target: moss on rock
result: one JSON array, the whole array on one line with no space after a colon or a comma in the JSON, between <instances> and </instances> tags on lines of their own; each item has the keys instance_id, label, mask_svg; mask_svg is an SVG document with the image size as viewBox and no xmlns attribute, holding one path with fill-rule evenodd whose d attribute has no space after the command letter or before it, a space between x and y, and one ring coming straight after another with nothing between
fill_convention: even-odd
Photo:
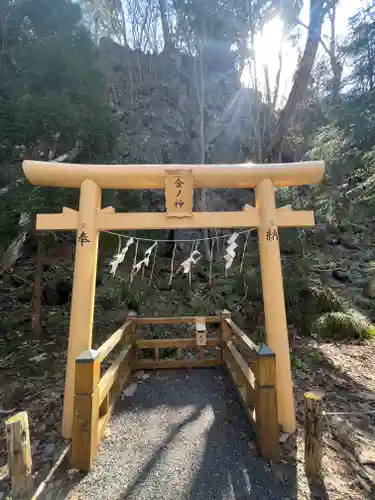
<instances>
[{"instance_id":1,"label":"moss on rock","mask_svg":"<svg viewBox=\"0 0 375 500\"><path fill-rule=\"evenodd\" d=\"M365 339L375 335L375 327L370 323L366 317L352 310L348 312L327 312L317 317L313 324L313 332L321 337L334 339L353 338Z\"/></svg>"}]
</instances>

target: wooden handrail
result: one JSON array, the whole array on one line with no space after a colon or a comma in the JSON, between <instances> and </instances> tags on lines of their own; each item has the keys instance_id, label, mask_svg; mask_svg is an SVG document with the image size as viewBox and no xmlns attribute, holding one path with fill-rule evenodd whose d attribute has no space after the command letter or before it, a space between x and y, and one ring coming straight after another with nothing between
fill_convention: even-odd
<instances>
[{"instance_id":1,"label":"wooden handrail","mask_svg":"<svg viewBox=\"0 0 375 500\"><path fill-rule=\"evenodd\" d=\"M117 345L123 338L125 333L129 327L133 324L133 320L128 320L117 330L104 342L98 350L99 354L99 358L100 362L107 358L110 353Z\"/></svg>"},{"instance_id":2,"label":"wooden handrail","mask_svg":"<svg viewBox=\"0 0 375 500\"><path fill-rule=\"evenodd\" d=\"M163 324L195 324L196 320L196 316L184 316L180 317L137 317L135 320L136 324L144 325L151 324L156 324L154 325ZM205 320L207 324L213 324L220 323L220 316L204 316Z\"/></svg>"},{"instance_id":3,"label":"wooden handrail","mask_svg":"<svg viewBox=\"0 0 375 500\"><path fill-rule=\"evenodd\" d=\"M215 359L161 359L157 361L148 359L144 359L142 360L136 360L134 364L134 369L139 370L146 369L144 370L163 369L190 368L198 368L218 366L222 364L221 360Z\"/></svg>"},{"instance_id":4,"label":"wooden handrail","mask_svg":"<svg viewBox=\"0 0 375 500\"><path fill-rule=\"evenodd\" d=\"M242 373L245 378L254 389L254 387L255 379L254 374L249 366L243 358L232 342L233 341L226 342L226 348L230 351L230 352L234 360L237 364Z\"/></svg>"},{"instance_id":5,"label":"wooden handrail","mask_svg":"<svg viewBox=\"0 0 375 500\"><path fill-rule=\"evenodd\" d=\"M277 410L276 383L276 356L269 347L265 345L258 346L250 340L244 332L230 319L229 312L221 315L223 359L243 403L247 414L251 423L255 424L257 440L262 456L267 459L278 460L280 455L279 434L279 428ZM232 342L236 339L247 354L251 355L251 368Z\"/></svg>"},{"instance_id":6,"label":"wooden handrail","mask_svg":"<svg viewBox=\"0 0 375 500\"><path fill-rule=\"evenodd\" d=\"M248 337L236 324L233 320L229 318L225 318L225 322L229 325L236 337L239 341L241 345L246 351L248 353L252 356L256 356L258 353L258 346L248 338Z\"/></svg>"},{"instance_id":7,"label":"wooden handrail","mask_svg":"<svg viewBox=\"0 0 375 500\"><path fill-rule=\"evenodd\" d=\"M251 424L254 424L256 419L255 408L256 396L254 374L248 371L248 367L244 367L243 364L246 364L239 352L236 349L232 342L224 343L223 350L223 359L236 389L242 401L246 413L249 419Z\"/></svg>"},{"instance_id":8,"label":"wooden handrail","mask_svg":"<svg viewBox=\"0 0 375 500\"><path fill-rule=\"evenodd\" d=\"M179 348L196 347L196 339L181 338L183 339L174 338L172 339L140 339L136 341L136 347L140 349L170 348ZM211 347L220 346L220 338L207 338L207 346Z\"/></svg>"},{"instance_id":9,"label":"wooden handrail","mask_svg":"<svg viewBox=\"0 0 375 500\"><path fill-rule=\"evenodd\" d=\"M100 380L98 384L98 395L99 405L101 404L108 393L111 389L114 383L115 383L120 372L121 366L126 357L128 356L131 351L132 347L131 345L127 345L120 353L115 360L107 370Z\"/></svg>"}]
</instances>

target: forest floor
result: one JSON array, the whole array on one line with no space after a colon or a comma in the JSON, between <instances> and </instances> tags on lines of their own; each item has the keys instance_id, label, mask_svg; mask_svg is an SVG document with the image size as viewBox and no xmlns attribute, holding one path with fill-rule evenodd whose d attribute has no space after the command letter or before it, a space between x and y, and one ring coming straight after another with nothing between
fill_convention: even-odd
<instances>
[{"instance_id":1,"label":"forest floor","mask_svg":"<svg viewBox=\"0 0 375 500\"><path fill-rule=\"evenodd\" d=\"M298 499L316 498L311 493L303 471L303 395L306 390L321 388L325 393L325 410L330 413L339 412L346 415L327 416L324 438L324 481L326 492L325 497L334 500L362 500L375 497L375 378L374 373L375 343L371 341L346 343L319 343L310 339L301 338L291 331L294 381L297 404L298 430L296 444L289 438L283 444L283 462L270 468L282 485L288 479L283 470L283 464L295 464L297 472ZM41 342L27 342L22 335L15 335L12 341L12 351L0 361L1 432L0 437L0 499L9 492L9 481L6 475L6 448L4 425L6 418L17 411L26 410L29 416L34 469L37 483L45 477L67 443L59 437L63 396L64 370L67 344L66 335L59 329L54 329L50 339L46 338ZM56 476L57 486L70 481L72 486L76 484L77 476L65 462ZM109 331L103 326L103 331L97 335L97 343ZM109 324L109 317L101 316L101 324ZM342 441L342 433L351 438L346 442ZM71 497L86 499L85 495ZM325 498L320 491L317 497Z\"/></svg>"},{"instance_id":2,"label":"forest floor","mask_svg":"<svg viewBox=\"0 0 375 500\"><path fill-rule=\"evenodd\" d=\"M297 499L327 498L331 500L364 500L375 498L375 340L347 340L340 342L330 342L299 334L295 327L289 327L294 383L297 406L298 432L295 440L282 435L283 460L269 469L282 486L288 479L283 468L294 466L297 474ZM22 263L23 275L0 282L0 405L0 500L5 500L10 485L7 475L7 455L4 429L6 418L18 411L27 410L29 418L34 471L37 485L44 479L68 443L60 437L64 381L70 308L68 302L63 305L43 305L43 340L30 340L30 298L32 290L33 263ZM131 294L142 315L159 315L212 314L224 306L233 311L235 321L250 334L254 329L249 324L252 315L259 314L249 307L262 309L262 302L245 297L242 292L233 293L234 280L225 280L210 288L204 285L207 275L202 276L187 289L186 283L175 279L173 289L167 287L169 272L169 261L161 261L156 279L158 286L150 286L144 293L134 289ZM311 492L304 473L303 393L312 389L323 389L326 415L324 429L324 453L323 462L325 491ZM111 279L97 288L94 342L94 349L122 322L126 314L125 307L135 308L119 296ZM355 250L334 247L344 259L352 280L348 283L330 279L330 286L357 306L366 306L370 300L362 296L362 280L370 265L375 264L375 255L371 254L371 262L362 264L363 269L359 269ZM70 468L67 459L55 474L49 492L64 486L64 490L72 491L83 478ZM45 271L45 283L72 275L72 262L57 264ZM337 267L337 257L325 252L325 262L320 252L316 259L325 276ZM147 334L161 337L176 336L177 331L159 326ZM249 454L257 453L255 446L249 444ZM71 500L86 497L82 496L70 496ZM146 287L142 281L139 288ZM254 341L260 340L251 334Z\"/></svg>"}]
</instances>

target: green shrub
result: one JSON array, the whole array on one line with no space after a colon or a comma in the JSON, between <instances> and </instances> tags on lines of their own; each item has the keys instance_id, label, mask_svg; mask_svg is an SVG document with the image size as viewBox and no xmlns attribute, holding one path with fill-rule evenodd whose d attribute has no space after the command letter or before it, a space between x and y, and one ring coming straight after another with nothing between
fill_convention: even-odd
<instances>
[{"instance_id":1,"label":"green shrub","mask_svg":"<svg viewBox=\"0 0 375 500\"><path fill-rule=\"evenodd\" d=\"M328 312L342 312L346 309L344 301L333 289L328 286L321 287L317 286L310 288L312 295L314 299L315 305L317 312L321 313Z\"/></svg>"},{"instance_id":2,"label":"green shrub","mask_svg":"<svg viewBox=\"0 0 375 500\"><path fill-rule=\"evenodd\" d=\"M313 325L313 333L325 338L330 339L349 338L364 339L375 336L375 327L363 316L354 311L352 312L333 312L325 313L317 317Z\"/></svg>"}]
</instances>

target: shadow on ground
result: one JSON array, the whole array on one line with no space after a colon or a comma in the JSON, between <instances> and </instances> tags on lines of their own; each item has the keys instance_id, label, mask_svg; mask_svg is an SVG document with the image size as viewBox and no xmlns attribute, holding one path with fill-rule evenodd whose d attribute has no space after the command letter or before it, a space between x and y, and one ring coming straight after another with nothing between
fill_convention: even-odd
<instances>
[{"instance_id":1,"label":"shadow on ground","mask_svg":"<svg viewBox=\"0 0 375 500\"><path fill-rule=\"evenodd\" d=\"M234 388L221 368L214 369L170 370L147 373L137 381L137 389L133 397L119 400L108 433L100 447L99 454L91 472L86 475L70 470L68 462L55 474L53 482L39 500L92 499L141 500L145 499L182 500L293 500L297 498L297 465L290 460L275 464L264 461L260 458L255 445L253 431L249 425ZM354 428L370 439L375 439L375 420L373 415L365 416L364 410L375 410L375 394L372 383L366 386L365 378L356 376L356 371L336 367L320 348L303 342L294 348L294 354L304 361L304 366L295 370L296 394L300 404L297 405L299 420L303 424L303 391L315 388L325 389L325 408L331 412L356 411L363 414L347 416ZM312 488L310 494L304 489L303 499L328 498L350 498L337 484L344 486L344 482L331 485L329 475L346 482L352 490L356 478L352 460L346 456L337 456L336 451L326 448L337 468L327 472L326 488ZM374 491L367 492L362 489L355 498L374 498Z\"/></svg>"},{"instance_id":2,"label":"shadow on ground","mask_svg":"<svg viewBox=\"0 0 375 500\"><path fill-rule=\"evenodd\" d=\"M161 499L170 500L292 500L297 498L296 467L291 462L279 464L275 475L275 464L268 463L259 456L254 440L254 435L235 392L224 371L220 368L215 369L169 370L146 374L147 378L138 381L138 387L133 397L119 401L111 424L110 433L101 444L99 454L92 471L85 476L79 475L71 479L70 498L84 499L93 498L125 500ZM50 498L58 499L56 492Z\"/></svg>"},{"instance_id":3,"label":"shadow on ground","mask_svg":"<svg viewBox=\"0 0 375 500\"><path fill-rule=\"evenodd\" d=\"M297 416L299 424L303 425L303 392L313 389L325 390L324 409L328 414L323 423L326 437L324 441L325 467L324 473L328 476L335 476L336 480L346 478L347 482L353 486L361 482L362 498L375 499L375 461L363 466L362 460L355 460L361 453L361 447L371 449L375 444L375 395L373 383L365 384L364 372L373 369L374 346L370 344L346 342L326 345L336 364L327 356L327 352L319 346L314 347L310 341L305 340L294 344L293 354L304 361L303 366L293 372L297 387L296 395L299 402ZM345 426L349 425L351 437L341 446L342 442L335 434L335 429L331 420L334 414L343 420ZM330 498L330 489L327 482L327 489L317 498ZM333 445L338 445L337 450L328 444L334 438ZM356 450L350 445L351 440L355 443ZM375 453L371 453L371 457L375 457ZM354 352L357 346L358 353ZM342 366L339 366L342 358Z\"/></svg>"}]
</instances>

